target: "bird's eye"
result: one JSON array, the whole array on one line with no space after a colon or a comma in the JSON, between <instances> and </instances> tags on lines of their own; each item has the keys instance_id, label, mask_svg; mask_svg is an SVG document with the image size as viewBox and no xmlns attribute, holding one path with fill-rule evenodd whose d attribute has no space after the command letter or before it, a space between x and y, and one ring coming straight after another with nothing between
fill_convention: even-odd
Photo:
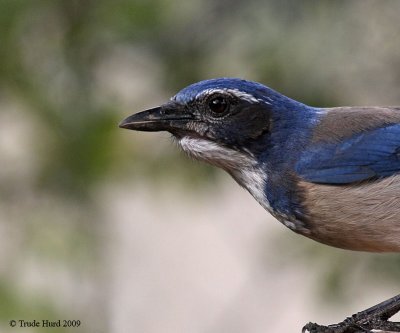
<instances>
[{"instance_id":1,"label":"bird's eye","mask_svg":"<svg viewBox=\"0 0 400 333\"><path fill-rule=\"evenodd\" d=\"M212 98L208 103L208 106L211 111L216 114L219 115L223 114L226 110L227 111L229 105L227 100L223 97L221 96L220 96Z\"/></svg>"}]
</instances>

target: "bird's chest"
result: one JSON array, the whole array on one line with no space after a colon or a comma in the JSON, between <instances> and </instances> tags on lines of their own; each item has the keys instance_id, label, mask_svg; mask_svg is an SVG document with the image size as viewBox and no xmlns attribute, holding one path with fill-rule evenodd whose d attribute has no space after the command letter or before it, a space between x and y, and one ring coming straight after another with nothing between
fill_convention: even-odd
<instances>
[{"instance_id":1,"label":"bird's chest","mask_svg":"<svg viewBox=\"0 0 400 333\"><path fill-rule=\"evenodd\" d=\"M379 252L400 251L400 221L399 217L400 211L400 174L380 180L346 186L339 186L316 184L301 182L300 186L304 191L306 214L311 233L309 237L326 244L347 249Z\"/></svg>"},{"instance_id":2,"label":"bird's chest","mask_svg":"<svg viewBox=\"0 0 400 333\"><path fill-rule=\"evenodd\" d=\"M292 202L290 190L279 185L277 186L271 181L270 176L262 167L253 167L237 170L233 170L230 172L232 176L242 187L246 188L251 195L255 198L258 203L272 215L287 227L296 232L307 235L309 231L306 225L298 217L301 213L295 202Z\"/></svg>"}]
</instances>

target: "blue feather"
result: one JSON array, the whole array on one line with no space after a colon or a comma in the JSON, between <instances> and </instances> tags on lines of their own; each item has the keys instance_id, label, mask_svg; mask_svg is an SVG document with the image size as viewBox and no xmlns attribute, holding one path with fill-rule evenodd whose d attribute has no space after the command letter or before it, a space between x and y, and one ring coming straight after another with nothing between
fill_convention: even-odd
<instances>
[{"instance_id":1,"label":"blue feather","mask_svg":"<svg viewBox=\"0 0 400 333\"><path fill-rule=\"evenodd\" d=\"M339 143L329 144L313 144L307 148L302 154L295 167L296 172L304 179L315 183L346 184L365 180L373 178L387 177L400 172L400 124L396 124L357 134Z\"/></svg>"}]
</instances>

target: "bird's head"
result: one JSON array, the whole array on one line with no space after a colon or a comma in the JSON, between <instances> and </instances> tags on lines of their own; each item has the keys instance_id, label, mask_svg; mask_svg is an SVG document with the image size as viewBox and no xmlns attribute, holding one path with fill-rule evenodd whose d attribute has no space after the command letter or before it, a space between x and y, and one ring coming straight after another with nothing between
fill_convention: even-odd
<instances>
[{"instance_id":1,"label":"bird's head","mask_svg":"<svg viewBox=\"0 0 400 333\"><path fill-rule=\"evenodd\" d=\"M292 199L287 195L291 190L290 180L292 163L300 152L306 138L307 128L313 121L314 109L291 99L259 83L231 78L222 78L203 81L190 85L179 92L166 104L129 116L120 123L120 127L140 131L167 131L173 134L181 148L191 156L224 169L242 186L246 188L261 205L289 226L294 228L290 218Z\"/></svg>"},{"instance_id":2,"label":"bird's head","mask_svg":"<svg viewBox=\"0 0 400 333\"><path fill-rule=\"evenodd\" d=\"M173 134L184 151L195 158L200 159L229 171L254 163L260 148L259 143L260 138L265 138L270 133L272 126L271 113L276 106L291 100L266 87L261 84L240 79L223 78L203 81L190 85L179 92L166 104L129 116L121 122L120 127L133 130L146 131L167 131Z\"/></svg>"}]
</instances>

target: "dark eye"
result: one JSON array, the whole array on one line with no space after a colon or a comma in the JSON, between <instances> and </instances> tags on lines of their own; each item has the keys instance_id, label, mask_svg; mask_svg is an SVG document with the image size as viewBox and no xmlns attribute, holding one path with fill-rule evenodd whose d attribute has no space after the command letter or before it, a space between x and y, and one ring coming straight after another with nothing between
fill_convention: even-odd
<instances>
[{"instance_id":1,"label":"dark eye","mask_svg":"<svg viewBox=\"0 0 400 333\"><path fill-rule=\"evenodd\" d=\"M222 114L227 110L229 106L228 102L224 97L220 96L216 97L213 97L208 103L208 105L211 111L216 114Z\"/></svg>"}]
</instances>

